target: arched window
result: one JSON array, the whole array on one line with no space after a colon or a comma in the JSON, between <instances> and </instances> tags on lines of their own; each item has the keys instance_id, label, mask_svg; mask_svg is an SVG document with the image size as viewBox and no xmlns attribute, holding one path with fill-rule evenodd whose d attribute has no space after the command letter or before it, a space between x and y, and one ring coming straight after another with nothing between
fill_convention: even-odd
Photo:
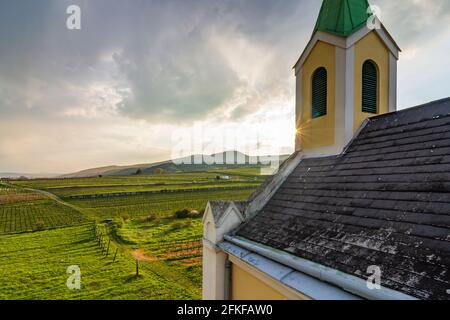
<instances>
[{"instance_id":1,"label":"arched window","mask_svg":"<svg viewBox=\"0 0 450 320\"><path fill-rule=\"evenodd\" d=\"M377 114L378 106L378 71L377 67L374 62L368 60L363 64L362 77L362 112L368 113Z\"/></svg>"},{"instance_id":2,"label":"arched window","mask_svg":"<svg viewBox=\"0 0 450 320\"><path fill-rule=\"evenodd\" d=\"M312 118L318 118L327 115L327 70L322 67L316 70L313 75L312 80Z\"/></svg>"}]
</instances>

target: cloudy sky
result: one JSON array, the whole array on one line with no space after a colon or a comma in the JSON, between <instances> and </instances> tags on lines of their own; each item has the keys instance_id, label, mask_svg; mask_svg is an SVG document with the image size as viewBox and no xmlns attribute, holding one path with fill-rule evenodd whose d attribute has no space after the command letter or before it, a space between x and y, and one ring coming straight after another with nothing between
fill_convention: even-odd
<instances>
[{"instance_id":1,"label":"cloudy sky","mask_svg":"<svg viewBox=\"0 0 450 320\"><path fill-rule=\"evenodd\" d=\"M102 165L144 163L170 158L181 137L195 135L208 138L206 151L221 151L232 146L249 153L292 152L294 137L294 78L292 67L309 39L321 4L319 0L37 0L1 0L0 15L0 172L44 172L61 173ZM403 108L449 96L448 74L450 70L450 0L371 0L382 8L382 21L403 49L399 67L399 106ZM80 31L66 29L67 7L73 4L79 5L82 11ZM186 148L198 153L201 148L195 143ZM225 142L221 134L232 139Z\"/></svg>"}]
</instances>

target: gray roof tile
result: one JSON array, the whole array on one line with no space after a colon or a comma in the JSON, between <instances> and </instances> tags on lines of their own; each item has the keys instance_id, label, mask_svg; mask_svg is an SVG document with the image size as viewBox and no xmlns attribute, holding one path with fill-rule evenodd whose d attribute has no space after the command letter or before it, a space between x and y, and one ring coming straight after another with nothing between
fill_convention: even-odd
<instances>
[{"instance_id":1,"label":"gray roof tile","mask_svg":"<svg viewBox=\"0 0 450 320\"><path fill-rule=\"evenodd\" d=\"M368 265L379 265L383 272L382 285L422 299L450 299L450 295L446 293L450 285L450 98L395 113L374 117L354 140L345 153L339 156L303 160L286 180L262 211L237 231L237 235L365 279L369 276L366 272Z\"/></svg>"}]
</instances>

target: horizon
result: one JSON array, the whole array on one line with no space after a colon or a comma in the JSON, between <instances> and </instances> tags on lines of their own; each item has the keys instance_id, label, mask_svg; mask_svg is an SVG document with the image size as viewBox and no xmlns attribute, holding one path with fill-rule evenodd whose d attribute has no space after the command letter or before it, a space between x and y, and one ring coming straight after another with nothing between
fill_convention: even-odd
<instances>
[{"instance_id":1,"label":"horizon","mask_svg":"<svg viewBox=\"0 0 450 320\"><path fill-rule=\"evenodd\" d=\"M18 175L22 175L26 177L27 175L32 176L40 176L38 177L47 176L57 176L71 174L90 170L108 168L113 168L141 166L154 165L161 162L173 162L181 159L165 159L160 161L141 163L137 163L109 164L96 167L82 168L77 169L73 171L67 172L16 172L0 171L0 178L2 178L2 174ZM198 155L205 156L214 156L218 154L224 154L232 152L236 153L236 152L248 157L259 158L272 157L274 156L285 157L291 154L276 154L252 155L246 154L238 150L233 151L229 150L228 151L224 151L214 154L192 154L182 158L186 158L193 157ZM224 164L229 164L228 162Z\"/></svg>"},{"instance_id":2,"label":"horizon","mask_svg":"<svg viewBox=\"0 0 450 320\"><path fill-rule=\"evenodd\" d=\"M255 155L292 153L294 149L295 123L295 82L292 67L309 41L321 1L308 0L190 1L180 0L131 3L121 1L49 0L22 3L7 0L0 14L0 40L9 46L2 46L0 64L0 172L9 173L37 172L47 174L55 172L67 173L93 168L122 164L144 164L172 159L180 136L195 137L196 126L202 128L201 142L188 147L184 154L215 153L215 148L232 149ZM446 80L450 62L446 55L450 50L450 2L442 0L414 1L398 1L378 0L369 2L380 7L382 21L403 50L398 65L398 107L404 109L450 96ZM66 25L66 7L79 4L82 13L81 30L67 30ZM223 137L231 136L233 141L228 144Z\"/></svg>"}]
</instances>

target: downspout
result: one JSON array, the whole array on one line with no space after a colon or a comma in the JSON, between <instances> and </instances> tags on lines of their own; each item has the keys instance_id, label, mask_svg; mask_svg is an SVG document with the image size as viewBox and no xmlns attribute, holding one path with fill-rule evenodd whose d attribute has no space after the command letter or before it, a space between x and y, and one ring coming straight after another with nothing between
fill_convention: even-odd
<instances>
[{"instance_id":1,"label":"downspout","mask_svg":"<svg viewBox=\"0 0 450 320\"><path fill-rule=\"evenodd\" d=\"M231 300L231 271L232 273L231 263L228 256L227 257L225 263L225 272L224 295L224 300Z\"/></svg>"},{"instance_id":2,"label":"downspout","mask_svg":"<svg viewBox=\"0 0 450 320\"><path fill-rule=\"evenodd\" d=\"M373 290L369 289L365 280L352 275L346 274L338 270L327 267L311 261L294 256L283 251L262 245L240 237L224 236L226 240L240 247L261 255L267 258L328 283L332 284L358 296L368 299L375 300L419 300L416 298L382 286L379 290Z\"/></svg>"}]
</instances>

